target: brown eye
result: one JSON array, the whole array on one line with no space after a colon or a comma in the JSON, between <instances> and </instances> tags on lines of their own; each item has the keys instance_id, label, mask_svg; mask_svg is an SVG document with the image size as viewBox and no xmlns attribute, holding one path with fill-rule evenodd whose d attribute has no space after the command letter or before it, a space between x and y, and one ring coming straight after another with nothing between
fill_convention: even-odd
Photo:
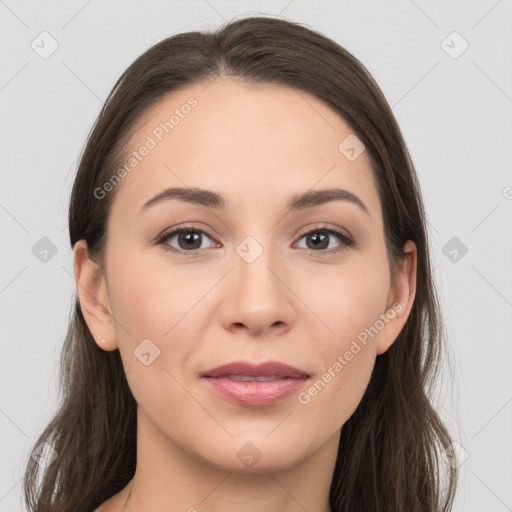
<instances>
[{"instance_id":1,"label":"brown eye","mask_svg":"<svg viewBox=\"0 0 512 512\"><path fill-rule=\"evenodd\" d=\"M306 238L306 247L302 247L309 250L320 252L325 251L332 253L338 252L346 248L354 245L352 239L347 236L344 232L329 228L317 228L317 229L310 231L302 236L301 239ZM334 239L338 239L338 247L332 247L331 242Z\"/></svg>"},{"instance_id":2,"label":"brown eye","mask_svg":"<svg viewBox=\"0 0 512 512\"><path fill-rule=\"evenodd\" d=\"M165 249L182 254L184 253L196 251L204 249L202 245L205 237L211 239L204 231L196 228L180 228L163 235L158 241L158 243L163 245ZM174 244L176 245L172 245L173 239L175 239Z\"/></svg>"}]
</instances>

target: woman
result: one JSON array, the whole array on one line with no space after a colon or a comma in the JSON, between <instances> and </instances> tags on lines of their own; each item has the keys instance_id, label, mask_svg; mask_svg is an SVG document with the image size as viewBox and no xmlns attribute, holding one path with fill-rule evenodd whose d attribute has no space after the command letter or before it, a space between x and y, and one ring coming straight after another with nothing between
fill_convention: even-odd
<instances>
[{"instance_id":1,"label":"woman","mask_svg":"<svg viewBox=\"0 0 512 512\"><path fill-rule=\"evenodd\" d=\"M443 339L441 318L431 274L425 216L418 181L397 123L380 89L363 65L333 41L301 24L264 17L251 17L230 22L213 33L190 32L173 36L151 47L129 67L115 85L89 137L76 176L69 209L70 242L73 248L77 295L62 358L62 402L59 412L37 441L33 454L46 447L54 458L45 467L31 458L24 478L25 499L30 510L119 512L172 510L245 511L447 511L452 506L457 476L455 466L441 467L439 455L450 447L451 437L429 401L429 386L438 371Z\"/></svg>"}]
</instances>

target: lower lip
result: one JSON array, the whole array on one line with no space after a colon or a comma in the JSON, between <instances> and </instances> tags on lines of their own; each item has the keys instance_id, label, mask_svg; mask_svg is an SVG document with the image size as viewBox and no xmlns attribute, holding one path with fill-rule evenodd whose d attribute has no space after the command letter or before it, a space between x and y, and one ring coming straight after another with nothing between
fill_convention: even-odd
<instances>
[{"instance_id":1,"label":"lower lip","mask_svg":"<svg viewBox=\"0 0 512 512\"><path fill-rule=\"evenodd\" d=\"M263 382L251 381L249 382L237 381L226 378L222 378L202 377L214 392L239 404L251 406L263 406L273 404L295 393L300 390L308 379L287 378Z\"/></svg>"}]
</instances>

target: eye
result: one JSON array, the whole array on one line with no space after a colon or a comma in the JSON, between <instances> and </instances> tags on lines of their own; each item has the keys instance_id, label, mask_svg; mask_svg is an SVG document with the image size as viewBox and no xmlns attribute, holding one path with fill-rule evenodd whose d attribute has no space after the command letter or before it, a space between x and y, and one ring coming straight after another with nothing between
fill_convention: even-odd
<instances>
[{"instance_id":1,"label":"eye","mask_svg":"<svg viewBox=\"0 0 512 512\"><path fill-rule=\"evenodd\" d=\"M157 241L157 243L162 245L164 249L180 254L184 254L191 255L200 250L206 249L203 243L205 237L211 240L208 234L202 230L194 227L183 227L174 230L161 236ZM176 248L171 245L172 241L179 246Z\"/></svg>"},{"instance_id":2,"label":"eye","mask_svg":"<svg viewBox=\"0 0 512 512\"><path fill-rule=\"evenodd\" d=\"M319 227L304 234L300 239L306 238L306 247L301 248L312 250L316 252L321 252L336 253L354 245L354 241L344 231L332 228ZM336 248L329 247L333 237L339 241L340 245Z\"/></svg>"},{"instance_id":3,"label":"eye","mask_svg":"<svg viewBox=\"0 0 512 512\"><path fill-rule=\"evenodd\" d=\"M213 240L204 230L191 226L185 226L173 230L159 237L156 243L162 245L164 249L178 254L190 256L198 255L199 251L209 249L208 245L203 245L206 239ZM350 247L354 246L354 241L347 233L339 229L320 226L302 235L299 240L306 239L306 247L299 248L310 250L321 253L337 253ZM333 238L338 240L338 248L331 247L331 242Z\"/></svg>"}]
</instances>

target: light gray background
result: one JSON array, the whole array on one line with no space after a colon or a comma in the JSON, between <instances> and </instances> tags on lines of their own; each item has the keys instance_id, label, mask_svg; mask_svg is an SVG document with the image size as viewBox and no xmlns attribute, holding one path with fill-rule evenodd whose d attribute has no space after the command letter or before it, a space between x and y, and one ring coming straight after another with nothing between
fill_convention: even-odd
<instances>
[{"instance_id":1,"label":"light gray background","mask_svg":"<svg viewBox=\"0 0 512 512\"><path fill-rule=\"evenodd\" d=\"M78 156L105 97L122 71L149 46L176 32L214 28L234 15L267 13L308 24L346 47L367 66L383 90L402 129L420 178L428 215L437 283L440 291L455 375L446 372L440 382L439 408L467 459L461 466L461 483L454 511L503 512L512 510L512 374L511 370L512 256L511 220L512 200L511 148L512 134L512 1L393 1L309 2L300 0L231 2L215 0L144 2L112 1L20 2L0 0L0 54L1 158L0 220L2 229L0 291L2 337L0 364L0 512L21 511L21 479L26 455L57 406L57 364L68 321L75 284L67 228L67 207ZM42 59L30 46L43 30L49 32L60 46L48 59ZM457 59L447 54L440 43L456 30L470 45ZM42 237L50 238L58 252L44 264L31 250ZM457 237L469 250L454 263L442 251L452 237ZM450 38L446 44L460 50L461 40Z\"/></svg>"}]
</instances>

